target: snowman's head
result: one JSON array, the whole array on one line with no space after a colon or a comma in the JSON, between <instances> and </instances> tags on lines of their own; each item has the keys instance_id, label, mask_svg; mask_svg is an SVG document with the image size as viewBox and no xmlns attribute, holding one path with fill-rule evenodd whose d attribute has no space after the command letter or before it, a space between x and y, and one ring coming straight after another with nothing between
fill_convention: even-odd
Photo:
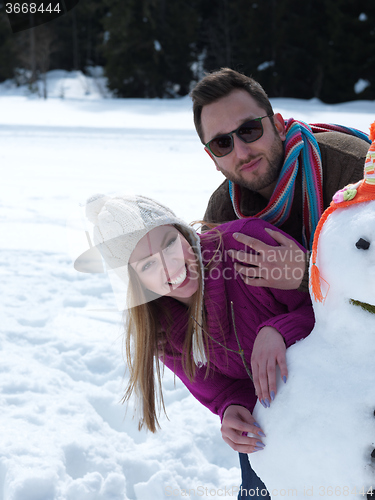
<instances>
[{"instance_id":1,"label":"snowman's head","mask_svg":"<svg viewBox=\"0 0 375 500\"><path fill-rule=\"evenodd\" d=\"M327 297L327 303L341 307L344 303L359 306L375 313L375 200L374 200L343 208L339 208L333 211L326 220L320 233L319 242L314 266L319 270L320 289L323 298Z\"/></svg>"},{"instance_id":2,"label":"snowman's head","mask_svg":"<svg viewBox=\"0 0 375 500\"><path fill-rule=\"evenodd\" d=\"M325 301L325 297L330 297L330 303L342 303L343 299L347 303L375 313L375 121L371 127L370 137L373 141L366 158L364 173L364 179L356 184L348 186L336 193L330 205L321 218L315 232L310 270L310 288L316 303Z\"/></svg>"}]
</instances>

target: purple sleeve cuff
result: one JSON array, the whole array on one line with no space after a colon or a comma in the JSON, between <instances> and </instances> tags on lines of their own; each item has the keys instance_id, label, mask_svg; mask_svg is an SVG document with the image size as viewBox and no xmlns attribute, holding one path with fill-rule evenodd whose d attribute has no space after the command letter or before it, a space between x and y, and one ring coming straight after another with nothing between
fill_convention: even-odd
<instances>
[{"instance_id":1,"label":"purple sleeve cuff","mask_svg":"<svg viewBox=\"0 0 375 500\"><path fill-rule=\"evenodd\" d=\"M222 422L224 412L228 406L233 405L239 405L244 407L248 409L251 414L257 401L254 387L251 381L239 381L234 382L233 386L238 386L237 388L233 387L230 389L230 393L227 394L227 398L222 402L217 412L219 416ZM246 387L241 386L240 382L247 382Z\"/></svg>"},{"instance_id":2,"label":"purple sleeve cuff","mask_svg":"<svg viewBox=\"0 0 375 500\"><path fill-rule=\"evenodd\" d=\"M271 318L259 325L257 332L258 333L261 328L265 326L270 326L275 328L283 337L288 348L297 341L308 336L313 328L315 320L311 306L305 306L298 309L298 311L276 316Z\"/></svg>"}]
</instances>

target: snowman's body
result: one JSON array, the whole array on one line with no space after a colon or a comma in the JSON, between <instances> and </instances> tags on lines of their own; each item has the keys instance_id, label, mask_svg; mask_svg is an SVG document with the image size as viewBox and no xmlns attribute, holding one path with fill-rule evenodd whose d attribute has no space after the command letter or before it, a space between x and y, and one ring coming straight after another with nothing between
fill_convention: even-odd
<instances>
[{"instance_id":1,"label":"snowman's body","mask_svg":"<svg viewBox=\"0 0 375 500\"><path fill-rule=\"evenodd\" d=\"M272 498L284 497L303 499L310 497L360 498L372 486L375 490L375 465L371 458L375 443L375 313L364 309L358 304L375 306L375 200L335 210L324 224L319 241L317 263L322 277L330 285L322 288L325 301L314 303L316 324L310 336L287 349L287 360L289 375L286 385L280 380L276 397L267 410L258 403L254 410L254 416L266 434L264 450L250 455L251 464L266 485Z\"/></svg>"}]
</instances>

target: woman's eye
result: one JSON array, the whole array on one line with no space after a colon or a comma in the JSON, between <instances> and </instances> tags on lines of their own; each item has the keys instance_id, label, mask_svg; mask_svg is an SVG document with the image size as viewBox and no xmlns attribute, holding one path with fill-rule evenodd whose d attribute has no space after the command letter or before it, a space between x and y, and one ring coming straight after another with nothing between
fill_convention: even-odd
<instances>
[{"instance_id":1,"label":"woman's eye","mask_svg":"<svg viewBox=\"0 0 375 500\"><path fill-rule=\"evenodd\" d=\"M152 261L149 261L147 262L142 266L141 271L143 272L150 268L151 264L152 266Z\"/></svg>"},{"instance_id":2,"label":"woman's eye","mask_svg":"<svg viewBox=\"0 0 375 500\"><path fill-rule=\"evenodd\" d=\"M172 246L175 242L177 240L177 236L175 236L169 240L166 246L166 248L168 248Z\"/></svg>"}]
</instances>

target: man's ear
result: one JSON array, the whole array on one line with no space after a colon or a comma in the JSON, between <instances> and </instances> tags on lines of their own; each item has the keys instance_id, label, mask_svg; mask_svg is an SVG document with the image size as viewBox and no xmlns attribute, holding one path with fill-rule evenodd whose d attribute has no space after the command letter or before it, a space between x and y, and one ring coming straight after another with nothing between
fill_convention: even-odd
<instances>
[{"instance_id":1,"label":"man's ear","mask_svg":"<svg viewBox=\"0 0 375 500\"><path fill-rule=\"evenodd\" d=\"M211 152L206 146L204 149L206 152L208 154L215 164L216 168L216 170L220 171L220 170L217 164L214 156Z\"/></svg>"},{"instance_id":2,"label":"man's ear","mask_svg":"<svg viewBox=\"0 0 375 500\"><path fill-rule=\"evenodd\" d=\"M285 122L281 114L279 113L277 113L273 115L273 121L279 136L282 141L284 141L286 138Z\"/></svg>"}]
</instances>

